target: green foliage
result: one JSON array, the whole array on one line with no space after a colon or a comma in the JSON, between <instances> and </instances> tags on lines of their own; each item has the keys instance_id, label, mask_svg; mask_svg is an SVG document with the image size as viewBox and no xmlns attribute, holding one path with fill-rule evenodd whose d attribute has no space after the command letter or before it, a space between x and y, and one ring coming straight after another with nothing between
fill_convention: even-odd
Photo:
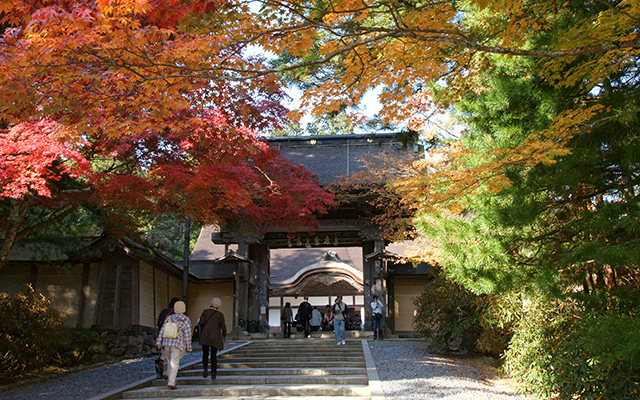
<instances>
[{"instance_id":1,"label":"green foliage","mask_svg":"<svg viewBox=\"0 0 640 400\"><path fill-rule=\"evenodd\" d=\"M516 323L514 335L504 356L505 362L504 366L506 371L519 380L521 390L534 394L540 398L550 398L551 390L551 382L553 371L550 367L554 347L558 345L560 339L557 334L563 331L557 327L563 323L562 315L549 303L534 298L526 300L522 318Z\"/></svg>"},{"instance_id":2,"label":"green foliage","mask_svg":"<svg viewBox=\"0 0 640 400\"><path fill-rule=\"evenodd\" d=\"M417 312L413 322L415 331L419 336L428 339L434 349L447 351L452 350L457 350L478 352L496 357L501 356L511 337L513 324L519 317L521 311L513 301L513 296L499 296L478 295L451 281L440 272L436 272L434 279L427 283L424 290L420 296L414 300Z\"/></svg>"},{"instance_id":3,"label":"green foliage","mask_svg":"<svg viewBox=\"0 0 640 400\"><path fill-rule=\"evenodd\" d=\"M584 81L558 87L543 77L538 65L528 60L503 59L502 64L478 83L483 90L469 91L463 100L456 103L457 117L469 127L460 144L468 151L459 168L472 168L483 164L486 157L502 158L510 149L522 147L535 131L545 131L558 116L580 103L601 104L606 111L588 124L579 127L579 132L566 141L570 152L547 163L525 165L514 162L499 170L486 171L486 176L499 175L506 177L507 183L498 189L479 183L479 189L472 193L461 187L462 212L453 212L444 204L438 213L419 216L418 230L438 244L438 259L447 278L476 293L482 293L493 299L504 297L512 299L483 308L480 322L513 333L504 353L505 369L521 382L523 390L540 398L607 400L639 399L640 295L638 277L640 254L640 205L636 178L640 172L640 116L638 112L638 81L634 80L635 68L597 83ZM480 336L477 348L499 348L501 342ZM586 61L577 57L576 65Z\"/></svg>"},{"instance_id":4,"label":"green foliage","mask_svg":"<svg viewBox=\"0 0 640 400\"><path fill-rule=\"evenodd\" d=\"M522 302L517 293L513 292L497 296L493 295L486 295L481 310L479 311L480 325L480 336L476 343L476 349L478 352L490 355L494 357L502 357L509 344L513 335L515 324L520 320L522 313Z\"/></svg>"},{"instance_id":5,"label":"green foliage","mask_svg":"<svg viewBox=\"0 0 640 400\"><path fill-rule=\"evenodd\" d=\"M61 363L59 350L69 345L68 337L59 316L50 306L50 302L43 295L35 293L31 286L27 286L26 290L12 297L5 293L0 293L0 369L4 375L12 375L42 368L49 365L56 365Z\"/></svg>"},{"instance_id":6,"label":"green foliage","mask_svg":"<svg viewBox=\"0 0 640 400\"><path fill-rule=\"evenodd\" d=\"M636 316L621 314L614 309L606 309L601 312L587 311L584 304L576 301L562 301L546 302L538 300L530 303L516 328L516 332L505 356L505 369L522 382L521 389L540 398L602 400L626 400L637 399L640 393L640 319Z\"/></svg>"},{"instance_id":7,"label":"green foliage","mask_svg":"<svg viewBox=\"0 0 640 400\"><path fill-rule=\"evenodd\" d=\"M139 232L133 235L132 239L138 240L143 244L151 248L160 252L164 255L175 260L182 260L184 256L185 219L172 214L164 214L156 217L151 217L145 220L141 227ZM190 227L190 242L189 247L192 251L196 243L201 227L191 222Z\"/></svg>"},{"instance_id":8,"label":"green foliage","mask_svg":"<svg viewBox=\"0 0 640 400\"><path fill-rule=\"evenodd\" d=\"M64 326L58 313L50 307L50 301L43 295L35 292L31 286L27 285L24 291L18 293L14 296L10 296L6 293L0 293L0 379L10 378L44 370L50 368L74 366L92 361L88 350L91 346L101 341L99 332L81 328L69 328Z\"/></svg>"},{"instance_id":9,"label":"green foliage","mask_svg":"<svg viewBox=\"0 0 640 400\"><path fill-rule=\"evenodd\" d=\"M433 347L442 350L473 350L480 334L479 309L482 302L482 297L474 294L460 286L448 280L440 273L436 273L435 278L428 283L421 295L414 300L417 312L413 322L415 332L420 336L429 339Z\"/></svg>"},{"instance_id":10,"label":"green foliage","mask_svg":"<svg viewBox=\"0 0 640 400\"><path fill-rule=\"evenodd\" d=\"M640 397L640 318L616 313L606 312L602 314L590 314L575 322L572 330L556 351L551 363L551 368L556 372L552 377L552 387L559 400L569 400L577 398L588 400L609 400L636 399Z\"/></svg>"}]
</instances>

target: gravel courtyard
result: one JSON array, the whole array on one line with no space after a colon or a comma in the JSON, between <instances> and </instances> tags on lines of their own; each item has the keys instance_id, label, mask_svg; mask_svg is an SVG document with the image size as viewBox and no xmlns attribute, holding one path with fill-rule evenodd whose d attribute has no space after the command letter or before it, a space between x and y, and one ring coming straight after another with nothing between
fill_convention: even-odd
<instances>
[{"instance_id":1,"label":"gravel courtyard","mask_svg":"<svg viewBox=\"0 0 640 400\"><path fill-rule=\"evenodd\" d=\"M474 360L461 357L451 357L428 352L424 343L417 341L391 340L387 341L370 341L370 347L386 399L391 400L427 400L436 399L459 400L522 400L527 399L492 376L491 369ZM11 400L34 400L39 399L72 400L85 400L97 395L150 376L154 375L153 357L149 357L122 361L104 366L67 373L38 383L16 386L8 391L4 388L0 388L0 399ZM194 352L184 357L182 364L201 358L201 352Z\"/></svg>"},{"instance_id":2,"label":"gravel courtyard","mask_svg":"<svg viewBox=\"0 0 640 400\"><path fill-rule=\"evenodd\" d=\"M510 388L505 382L495 378L493 368L480 358L473 358L439 355L430 353L423 342L417 341L372 341L370 346L385 396L387 400L427 400L436 399L459 400L525 400L526 396L516 394L514 389Z\"/></svg>"}]
</instances>

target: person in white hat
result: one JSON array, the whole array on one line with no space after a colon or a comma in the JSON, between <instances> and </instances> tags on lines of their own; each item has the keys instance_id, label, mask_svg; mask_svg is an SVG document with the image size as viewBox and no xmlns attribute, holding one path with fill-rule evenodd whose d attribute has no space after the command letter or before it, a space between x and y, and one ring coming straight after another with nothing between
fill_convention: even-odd
<instances>
[{"instance_id":1,"label":"person in white hat","mask_svg":"<svg viewBox=\"0 0 640 400\"><path fill-rule=\"evenodd\" d=\"M163 354L163 358L167 361L168 388L173 390L177 389L176 382L180 359L187 353L192 351L191 339L192 337L192 325L190 319L184 314L186 311L186 304L182 301L177 301L174 306L173 313L166 318L157 338L156 345L156 350L162 350Z\"/></svg>"},{"instance_id":2,"label":"person in white hat","mask_svg":"<svg viewBox=\"0 0 640 400\"><path fill-rule=\"evenodd\" d=\"M212 299L210 308L204 310L199 318L198 325L200 325L200 331L199 342L202 347L202 351L203 377L208 377L209 355L211 360L211 379L216 380L217 364L217 352L224 348L224 344L227 332L226 325L223 313L219 309L222 302L220 298L216 297Z\"/></svg>"}]
</instances>

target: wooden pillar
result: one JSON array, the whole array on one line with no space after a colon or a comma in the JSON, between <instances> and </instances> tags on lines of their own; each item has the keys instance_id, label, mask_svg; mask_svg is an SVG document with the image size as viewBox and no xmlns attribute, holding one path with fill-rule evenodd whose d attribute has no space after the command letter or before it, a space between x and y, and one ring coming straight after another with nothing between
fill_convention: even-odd
<instances>
[{"instance_id":1,"label":"wooden pillar","mask_svg":"<svg viewBox=\"0 0 640 400\"><path fill-rule=\"evenodd\" d=\"M139 328L140 324L140 264L141 264L140 260L134 260L131 266L131 309L130 324ZM122 321L126 324L128 322Z\"/></svg>"},{"instance_id":2,"label":"wooden pillar","mask_svg":"<svg viewBox=\"0 0 640 400\"><path fill-rule=\"evenodd\" d=\"M386 285L383 278L382 269L383 261L371 259L367 260L365 256L382 249L386 246L383 240L372 240L363 243L363 267L364 289L364 299L365 315L363 318L365 329L368 331L372 329L371 314L371 309L370 305L373 300L373 295L378 295L380 300L383 304L385 309L383 315L386 315L387 302L386 295Z\"/></svg>"},{"instance_id":3,"label":"wooden pillar","mask_svg":"<svg viewBox=\"0 0 640 400\"><path fill-rule=\"evenodd\" d=\"M269 245L261 244L249 244L249 259L253 261L250 267L251 273L251 279L252 283L249 308L249 320L258 321L259 332L268 332L269 292L270 260Z\"/></svg>"},{"instance_id":4,"label":"wooden pillar","mask_svg":"<svg viewBox=\"0 0 640 400\"><path fill-rule=\"evenodd\" d=\"M387 280L387 285L388 295L387 302L388 322L387 327L391 333L395 333L395 321L396 317L395 296L395 282L393 274L389 272Z\"/></svg>"},{"instance_id":5,"label":"wooden pillar","mask_svg":"<svg viewBox=\"0 0 640 400\"><path fill-rule=\"evenodd\" d=\"M77 313L76 325L82 328L84 327L85 321L86 305L90 290L89 284L89 280L91 265L90 263L84 263L83 266L81 281L81 289L79 294L78 315Z\"/></svg>"},{"instance_id":6,"label":"wooden pillar","mask_svg":"<svg viewBox=\"0 0 640 400\"><path fill-rule=\"evenodd\" d=\"M112 325L118 325L120 322L120 306L121 302L122 282L122 266L119 262L116 267L115 288L115 293L114 297L113 304Z\"/></svg>"},{"instance_id":7,"label":"wooden pillar","mask_svg":"<svg viewBox=\"0 0 640 400\"><path fill-rule=\"evenodd\" d=\"M235 309L234 313L237 317L236 326L234 326L234 335L237 339L241 330L246 330L248 322L249 284L249 269L246 262L240 262L236 264L235 289ZM240 243L238 246L238 254L245 257L248 257L248 247L246 243ZM245 321L242 324L241 321Z\"/></svg>"}]
</instances>

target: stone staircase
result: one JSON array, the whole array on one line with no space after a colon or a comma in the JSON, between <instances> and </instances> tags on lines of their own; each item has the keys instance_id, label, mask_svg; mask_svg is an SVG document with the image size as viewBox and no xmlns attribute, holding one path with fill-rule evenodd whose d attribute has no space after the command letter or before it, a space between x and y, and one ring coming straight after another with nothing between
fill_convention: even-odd
<instances>
[{"instance_id":1,"label":"stone staircase","mask_svg":"<svg viewBox=\"0 0 640 400\"><path fill-rule=\"evenodd\" d=\"M254 341L219 356L217 379L202 378L203 371L201 361L179 371L176 390L169 390L164 380L154 380L151 386L129 391L122 394L123 399L178 399L182 398L215 400L256 399L265 400L269 399L280 400L302 398L313 400L370 400L371 396L363 347L361 340L348 340L346 345L337 346L333 339L271 339Z\"/></svg>"}]
</instances>

